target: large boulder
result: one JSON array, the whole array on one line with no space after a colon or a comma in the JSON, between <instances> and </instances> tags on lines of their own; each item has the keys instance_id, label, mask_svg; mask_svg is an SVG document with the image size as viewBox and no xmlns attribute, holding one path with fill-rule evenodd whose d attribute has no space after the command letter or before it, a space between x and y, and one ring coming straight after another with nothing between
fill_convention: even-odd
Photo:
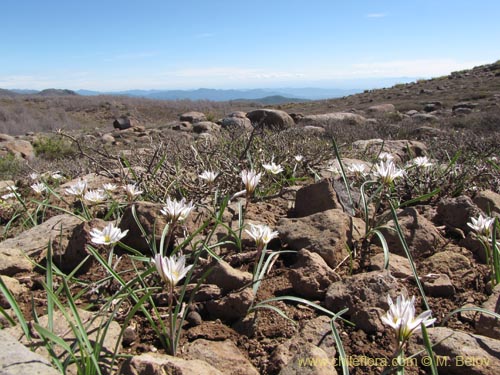
<instances>
[{"instance_id":1,"label":"large boulder","mask_svg":"<svg viewBox=\"0 0 500 375\"><path fill-rule=\"evenodd\" d=\"M397 216L399 224L407 244L413 255L424 256L432 255L434 253L445 244L445 240L431 222L423 216L419 214L416 209L409 207L399 212ZM393 229L388 229L384 228L381 230L387 242L390 251L399 255L406 255L398 235L395 231L395 222L392 220L388 222L387 227Z\"/></svg>"},{"instance_id":2,"label":"large boulder","mask_svg":"<svg viewBox=\"0 0 500 375\"><path fill-rule=\"evenodd\" d=\"M361 140L353 142L352 147L356 150L375 156L382 151L387 152L391 154L400 161L411 158L425 155L427 148L423 142L407 140L393 140L372 139L368 140Z\"/></svg>"},{"instance_id":3,"label":"large boulder","mask_svg":"<svg viewBox=\"0 0 500 375\"><path fill-rule=\"evenodd\" d=\"M432 349L437 358L438 369L439 373L454 375L496 375L500 366L500 341L487 337L459 331L444 327L435 327L433 328L428 328L429 339L433 345ZM416 344L412 342L408 352L414 353L423 351L423 343L421 335L415 335Z\"/></svg>"},{"instance_id":4,"label":"large boulder","mask_svg":"<svg viewBox=\"0 0 500 375\"><path fill-rule=\"evenodd\" d=\"M388 103L384 104L380 104L371 106L366 110L367 113L372 114L391 113L397 112L396 111L395 105Z\"/></svg>"},{"instance_id":5,"label":"large boulder","mask_svg":"<svg viewBox=\"0 0 500 375\"><path fill-rule=\"evenodd\" d=\"M193 124L198 122L207 121L206 115L200 112L192 111L182 114L179 119L181 122L186 121Z\"/></svg>"},{"instance_id":6,"label":"large boulder","mask_svg":"<svg viewBox=\"0 0 500 375\"><path fill-rule=\"evenodd\" d=\"M339 209L340 205L337 199L337 195L333 187L333 181L330 179L324 179L319 182L303 187L297 191L296 195L294 212L295 216L300 217L308 216L312 214L332 209Z\"/></svg>"},{"instance_id":7,"label":"large boulder","mask_svg":"<svg viewBox=\"0 0 500 375\"><path fill-rule=\"evenodd\" d=\"M203 339L199 339L189 344L185 347L186 358L191 359L202 360L213 365L216 368L220 370L223 374L234 375L258 375L259 373L247 358L243 355L235 344L231 340L219 341L211 341Z\"/></svg>"},{"instance_id":8,"label":"large boulder","mask_svg":"<svg viewBox=\"0 0 500 375\"><path fill-rule=\"evenodd\" d=\"M124 362L120 370L119 375L163 375L167 374L184 375L200 374L213 375L222 375L223 373L207 363L207 362L197 359L188 360L168 355L156 353L145 353L140 355L131 357Z\"/></svg>"},{"instance_id":9,"label":"large boulder","mask_svg":"<svg viewBox=\"0 0 500 375\"><path fill-rule=\"evenodd\" d=\"M160 212L164 205L148 202L136 202L125 209L118 227L123 231L128 230L127 234L121 241L125 244L147 255L153 255L151 248L153 244L153 237L157 249L159 250L162 232L167 223L166 217ZM139 226L134 217L133 210L135 210L136 215ZM145 231L146 237L143 234L140 227Z\"/></svg>"},{"instance_id":10,"label":"large boulder","mask_svg":"<svg viewBox=\"0 0 500 375\"><path fill-rule=\"evenodd\" d=\"M70 267L64 263L78 264L86 255L85 242L78 242L70 241L76 228L82 224L82 220L75 216L67 214L62 214L51 218L45 222L21 233L16 237L8 239L0 243L0 274L10 276L14 275L21 272L28 272L33 270L34 266L28 257L37 262L42 262L47 254L47 250L50 241L53 252L53 259L56 264L68 271ZM83 258L74 259L79 253ZM70 246L77 246L74 250Z\"/></svg>"},{"instance_id":11,"label":"large boulder","mask_svg":"<svg viewBox=\"0 0 500 375\"><path fill-rule=\"evenodd\" d=\"M358 126L366 124L367 119L361 115L352 113L344 112L334 112L330 113L315 115L311 115L305 116L300 120L299 125L304 126L314 126L323 128L327 128L333 125L339 125Z\"/></svg>"},{"instance_id":12,"label":"large boulder","mask_svg":"<svg viewBox=\"0 0 500 375\"><path fill-rule=\"evenodd\" d=\"M394 301L401 292L406 292L404 286L387 271L374 271L353 275L331 284L326 293L325 302L326 307L332 311L339 311L345 308L349 309L344 315L349 319L359 328L368 333L383 332L385 327L380 318L385 314L388 309L387 297L389 294Z\"/></svg>"},{"instance_id":13,"label":"large boulder","mask_svg":"<svg viewBox=\"0 0 500 375\"><path fill-rule=\"evenodd\" d=\"M249 118L247 117L245 112L238 111L230 114L226 117L222 119L220 123L222 128L227 129L232 129L251 130L253 129L252 124Z\"/></svg>"},{"instance_id":14,"label":"large boulder","mask_svg":"<svg viewBox=\"0 0 500 375\"><path fill-rule=\"evenodd\" d=\"M38 375L57 375L61 373L54 368L53 368L49 360L36 353L33 352L23 345L15 338L3 330L0 330L0 374L5 375L40 374Z\"/></svg>"},{"instance_id":15,"label":"large boulder","mask_svg":"<svg viewBox=\"0 0 500 375\"><path fill-rule=\"evenodd\" d=\"M346 249L346 243L352 242L352 238L358 236L354 232L357 230L351 217L342 211L337 209L332 209L317 213L301 218L283 218L278 221L277 226L281 242L288 245L291 249L299 250L305 249L318 254L322 257L331 268L334 268L348 255Z\"/></svg>"},{"instance_id":16,"label":"large boulder","mask_svg":"<svg viewBox=\"0 0 500 375\"><path fill-rule=\"evenodd\" d=\"M264 109L259 109L247 113L247 117L251 122L254 127L258 126L273 130L283 130L291 127L295 125L293 119L285 112L280 110Z\"/></svg>"},{"instance_id":17,"label":"large boulder","mask_svg":"<svg viewBox=\"0 0 500 375\"><path fill-rule=\"evenodd\" d=\"M4 156L10 153L11 154L20 159L24 159L30 161L35 158L35 153L34 149L32 145L29 141L17 139L13 139L15 140L11 140L0 142L0 156Z\"/></svg>"}]
</instances>

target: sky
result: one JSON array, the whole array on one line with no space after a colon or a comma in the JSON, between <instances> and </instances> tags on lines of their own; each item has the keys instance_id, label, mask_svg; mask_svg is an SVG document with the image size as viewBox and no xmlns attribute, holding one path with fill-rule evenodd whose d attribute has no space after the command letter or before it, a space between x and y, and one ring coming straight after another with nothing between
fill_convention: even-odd
<instances>
[{"instance_id":1,"label":"sky","mask_svg":"<svg viewBox=\"0 0 500 375\"><path fill-rule=\"evenodd\" d=\"M0 88L36 89L57 88L114 91L131 89L262 88L290 87L361 88L364 83L390 78L396 81L406 78L430 78L500 60L500 0L254 0L250 1L228 0L1 0L0 7Z\"/></svg>"}]
</instances>

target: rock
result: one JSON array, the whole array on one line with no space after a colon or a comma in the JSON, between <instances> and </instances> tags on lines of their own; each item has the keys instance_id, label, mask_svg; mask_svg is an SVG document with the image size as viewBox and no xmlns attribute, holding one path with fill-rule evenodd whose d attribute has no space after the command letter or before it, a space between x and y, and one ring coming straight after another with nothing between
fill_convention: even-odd
<instances>
[{"instance_id":1,"label":"rock","mask_svg":"<svg viewBox=\"0 0 500 375\"><path fill-rule=\"evenodd\" d=\"M439 360L438 369L439 373L454 375L496 375L500 366L500 341L492 339L487 337L459 331L444 327L427 328L431 343L434 343L433 351ZM412 344L408 352L414 353L423 349L421 335L416 336L417 345Z\"/></svg>"},{"instance_id":2,"label":"rock","mask_svg":"<svg viewBox=\"0 0 500 375\"><path fill-rule=\"evenodd\" d=\"M331 332L330 319L326 316L322 315L312 319L305 324L294 336L281 344L277 346L270 359L272 366L269 371L277 372L285 368L292 368L301 360L297 357L300 352L302 347L309 347L308 351L313 351L317 353L322 357L324 352L330 359L330 362L320 361L321 365L316 366L318 369L334 362L331 359L337 356L336 345ZM315 356L304 355L302 361L303 368L307 368L310 372L314 370L306 364L307 358L315 358ZM319 353L315 348L322 349Z\"/></svg>"},{"instance_id":3,"label":"rock","mask_svg":"<svg viewBox=\"0 0 500 375\"><path fill-rule=\"evenodd\" d=\"M417 122L420 123L430 123L437 122L440 120L439 119L436 115L418 113L418 114L413 115L411 118Z\"/></svg>"},{"instance_id":4,"label":"rock","mask_svg":"<svg viewBox=\"0 0 500 375\"><path fill-rule=\"evenodd\" d=\"M2 151L13 154L17 158L26 160L31 161L35 158L35 153L34 149L32 145L29 141L23 140L15 139L11 141L6 141L0 142L0 152Z\"/></svg>"},{"instance_id":5,"label":"rock","mask_svg":"<svg viewBox=\"0 0 500 375\"><path fill-rule=\"evenodd\" d=\"M299 125L304 126L315 126L323 128L327 128L331 126L337 125L350 126L360 126L366 123L366 118L360 115L352 113L344 112L332 112L334 113L329 113L317 115L311 115L305 116L300 120Z\"/></svg>"},{"instance_id":6,"label":"rock","mask_svg":"<svg viewBox=\"0 0 500 375\"><path fill-rule=\"evenodd\" d=\"M302 249L298 254L298 260L294 265L289 275L293 290L300 296L305 298L314 300L319 299L323 299L327 289L331 283L339 280L340 278L326 263L321 256L304 249Z\"/></svg>"},{"instance_id":7,"label":"rock","mask_svg":"<svg viewBox=\"0 0 500 375\"><path fill-rule=\"evenodd\" d=\"M246 315L255 297L251 287L238 292L232 292L218 300L210 300L206 302L206 308L209 314L212 319L221 319L228 322L233 322Z\"/></svg>"},{"instance_id":8,"label":"rock","mask_svg":"<svg viewBox=\"0 0 500 375\"><path fill-rule=\"evenodd\" d=\"M116 346L119 341L121 327L117 322L113 321L104 330L104 323L107 323L108 317L102 316L97 316L96 313L77 308L77 312L80 319L86 327L90 343L94 346L98 340L102 344L100 351L100 356L109 355L120 349L120 345ZM76 340L72 329L63 314L59 311L55 309L53 317L53 333L65 341L69 345L74 344ZM34 352L39 354L46 358L50 359L50 355L43 344L42 340L34 338L29 343L34 350ZM21 344L29 345L22 332L21 326L15 326L4 330L15 337L22 337ZM70 355L60 347L54 344L54 351L59 357L64 357ZM39 324L43 327L48 327L48 316L44 315L39 318ZM77 371L76 366L70 365L65 374L72 375L77 375ZM75 324L73 314L68 312L73 325ZM75 348L75 354L79 355L79 350Z\"/></svg>"},{"instance_id":9,"label":"rock","mask_svg":"<svg viewBox=\"0 0 500 375\"><path fill-rule=\"evenodd\" d=\"M354 275L331 284L326 293L325 302L326 307L332 311L336 312L345 308L349 308L345 315L349 319L359 328L368 333L380 332L386 329L380 319L386 312L388 308L387 295L389 294L394 301L405 289L401 284L386 271L374 271Z\"/></svg>"},{"instance_id":10,"label":"rock","mask_svg":"<svg viewBox=\"0 0 500 375\"><path fill-rule=\"evenodd\" d=\"M209 284L202 284L196 292L194 298L194 302L203 302L211 300L220 299L223 294L222 290L217 285ZM189 284L190 289L193 290L196 288L195 284Z\"/></svg>"},{"instance_id":11,"label":"rock","mask_svg":"<svg viewBox=\"0 0 500 375\"><path fill-rule=\"evenodd\" d=\"M498 319L490 315L479 313L478 314L477 324L475 324L476 329L476 333L493 338L500 341L500 323ZM493 292L481 307L486 310L499 314L500 314L500 284L497 284L493 290Z\"/></svg>"},{"instance_id":12,"label":"rock","mask_svg":"<svg viewBox=\"0 0 500 375\"><path fill-rule=\"evenodd\" d=\"M397 111L394 105L389 103L385 104L382 104L371 106L366 110L367 113L372 114L389 113L393 113Z\"/></svg>"},{"instance_id":13,"label":"rock","mask_svg":"<svg viewBox=\"0 0 500 375\"><path fill-rule=\"evenodd\" d=\"M132 211L132 207L135 207L136 215L139 222L149 238L147 239L151 241L154 235L157 250L160 246L161 236L166 223L166 217L160 212L164 205L147 202L136 202L127 207L124 212L118 227L123 231L128 229L128 233L121 241L123 243L147 255L153 255L152 251L135 220Z\"/></svg>"},{"instance_id":14,"label":"rock","mask_svg":"<svg viewBox=\"0 0 500 375\"><path fill-rule=\"evenodd\" d=\"M126 360L123 364L119 372L119 375L164 375L168 374L183 375L203 374L210 375L222 375L223 373L207 363L207 362L197 359L187 360L177 357L154 353L145 353Z\"/></svg>"},{"instance_id":15,"label":"rock","mask_svg":"<svg viewBox=\"0 0 500 375\"><path fill-rule=\"evenodd\" d=\"M309 343L304 343L304 344L293 347L294 351L294 355L291 359L282 369L279 373L279 375L301 375L305 374L310 375L337 375L334 358L327 355L323 349Z\"/></svg>"},{"instance_id":16,"label":"rock","mask_svg":"<svg viewBox=\"0 0 500 375\"><path fill-rule=\"evenodd\" d=\"M485 190L480 192L479 192L473 200L474 203L484 212L489 216L493 214L500 217L500 194L494 192L490 190Z\"/></svg>"},{"instance_id":17,"label":"rock","mask_svg":"<svg viewBox=\"0 0 500 375\"><path fill-rule=\"evenodd\" d=\"M182 114L179 118L181 122L186 121L193 124L204 121L207 121L206 115L200 112L192 111Z\"/></svg>"},{"instance_id":18,"label":"rock","mask_svg":"<svg viewBox=\"0 0 500 375\"><path fill-rule=\"evenodd\" d=\"M52 367L49 360L31 351L26 347L18 342L15 338L10 335L4 330L0 330L0 374L5 375L24 375L28 374L49 375L60 375L59 371Z\"/></svg>"},{"instance_id":19,"label":"rock","mask_svg":"<svg viewBox=\"0 0 500 375\"><path fill-rule=\"evenodd\" d=\"M137 332L134 326L127 326L123 331L122 341L122 345L127 346L128 346L132 345L137 338Z\"/></svg>"},{"instance_id":20,"label":"rock","mask_svg":"<svg viewBox=\"0 0 500 375\"><path fill-rule=\"evenodd\" d=\"M115 129L124 130L140 125L136 119L126 116L121 116L123 117L116 118L113 122L113 126Z\"/></svg>"},{"instance_id":21,"label":"rock","mask_svg":"<svg viewBox=\"0 0 500 375\"><path fill-rule=\"evenodd\" d=\"M304 132L305 132L316 135L320 135L325 133L325 129L321 127L317 126L305 126L302 128Z\"/></svg>"},{"instance_id":22,"label":"rock","mask_svg":"<svg viewBox=\"0 0 500 375\"><path fill-rule=\"evenodd\" d=\"M173 130L177 131L190 132L193 130L193 124L187 121L177 121L170 123L165 127L168 127Z\"/></svg>"},{"instance_id":23,"label":"rock","mask_svg":"<svg viewBox=\"0 0 500 375\"><path fill-rule=\"evenodd\" d=\"M16 300L18 300L18 297L28 292L28 288L22 284L16 279L8 276L0 275L1 280L2 280L7 288L11 293ZM3 293L0 293L0 307L6 309L11 307L10 304L6 298Z\"/></svg>"},{"instance_id":24,"label":"rock","mask_svg":"<svg viewBox=\"0 0 500 375\"><path fill-rule=\"evenodd\" d=\"M291 127L295 125L293 120L286 112L279 110L263 109L259 109L247 113L247 118L249 118L251 122L254 127L259 126L273 130L284 130Z\"/></svg>"},{"instance_id":25,"label":"rock","mask_svg":"<svg viewBox=\"0 0 500 375\"><path fill-rule=\"evenodd\" d=\"M232 267L227 263L224 260L214 262L208 267L213 268L211 272L206 279L204 283L210 284L214 284L221 288L225 292L227 292L242 288L250 285L252 281L252 274L248 272L238 270Z\"/></svg>"},{"instance_id":26,"label":"rock","mask_svg":"<svg viewBox=\"0 0 500 375\"><path fill-rule=\"evenodd\" d=\"M413 272L410 266L409 260L404 256L397 255L391 253L389 257L389 270L391 275L399 279L404 279L414 277ZM384 269L384 253L379 253L371 258L371 270L375 270L380 271Z\"/></svg>"},{"instance_id":27,"label":"rock","mask_svg":"<svg viewBox=\"0 0 500 375\"><path fill-rule=\"evenodd\" d=\"M114 137L109 133L107 133L101 136L101 141L104 143L108 144L112 144L116 141Z\"/></svg>"},{"instance_id":28,"label":"rock","mask_svg":"<svg viewBox=\"0 0 500 375\"><path fill-rule=\"evenodd\" d=\"M477 206L472 202L471 198L464 196L460 196L455 198L444 198L438 203L437 210L437 221L445 225L462 230L466 233L472 230L467 224L470 220L471 217L477 218L477 217L481 212Z\"/></svg>"},{"instance_id":29,"label":"rock","mask_svg":"<svg viewBox=\"0 0 500 375\"><path fill-rule=\"evenodd\" d=\"M459 102L461 103L457 103L451 107L454 112L459 109L469 109L471 110L477 107L477 105L479 104L475 103Z\"/></svg>"},{"instance_id":30,"label":"rock","mask_svg":"<svg viewBox=\"0 0 500 375\"><path fill-rule=\"evenodd\" d=\"M458 108L454 110L453 109L453 114L459 116L467 115L471 113L472 113L472 109L466 108Z\"/></svg>"},{"instance_id":31,"label":"rock","mask_svg":"<svg viewBox=\"0 0 500 375\"><path fill-rule=\"evenodd\" d=\"M227 129L232 129L251 130L253 129L252 124L249 118L247 118L245 112L233 112L223 119L221 120L221 124L222 128Z\"/></svg>"},{"instance_id":32,"label":"rock","mask_svg":"<svg viewBox=\"0 0 500 375\"><path fill-rule=\"evenodd\" d=\"M428 126L421 126L411 131L412 136L413 135L419 139L423 139L429 137L437 137L443 135L443 131L440 129Z\"/></svg>"},{"instance_id":33,"label":"rock","mask_svg":"<svg viewBox=\"0 0 500 375\"><path fill-rule=\"evenodd\" d=\"M453 283L453 285L461 290L473 287L473 286L478 275L470 260L465 256L459 253L460 247L452 250L441 251L422 261L421 268L424 274L443 274L449 277Z\"/></svg>"},{"instance_id":34,"label":"rock","mask_svg":"<svg viewBox=\"0 0 500 375\"><path fill-rule=\"evenodd\" d=\"M294 214L298 217L302 217L332 209L340 209L335 190L333 188L333 181L330 179L324 179L319 182L306 186L298 190L296 194Z\"/></svg>"},{"instance_id":35,"label":"rock","mask_svg":"<svg viewBox=\"0 0 500 375\"><path fill-rule=\"evenodd\" d=\"M108 224L100 219L92 219L92 221L79 223L73 230L66 244L66 240L59 244L60 239L57 235L53 241L54 252L53 253L53 260L55 265L60 268L63 272L68 273L72 272L90 253L87 249L87 245L91 243L91 237L90 233L93 228L103 229ZM79 268L77 274L80 274L89 270L89 269L93 264L94 257L91 257Z\"/></svg>"},{"instance_id":36,"label":"rock","mask_svg":"<svg viewBox=\"0 0 500 375\"><path fill-rule=\"evenodd\" d=\"M220 126L215 123L208 121L200 121L193 124L193 130L194 132L199 134L209 132L218 131L220 127Z\"/></svg>"},{"instance_id":37,"label":"rock","mask_svg":"<svg viewBox=\"0 0 500 375\"><path fill-rule=\"evenodd\" d=\"M45 258L48 245L50 240L52 242L54 261L60 265L65 261L71 261L65 257L68 246L69 240L76 226L82 223L81 219L69 214L64 214L53 217L43 223L23 232L16 237L4 241L0 243L0 274L11 276L21 272L28 272L34 270L34 265L24 256L28 256L36 262L40 262Z\"/></svg>"},{"instance_id":38,"label":"rock","mask_svg":"<svg viewBox=\"0 0 500 375\"><path fill-rule=\"evenodd\" d=\"M352 219L341 210L332 209L300 218L283 218L278 221L277 226L281 242L288 245L289 248L296 250L306 249L312 252L317 253L322 257L331 268L334 268L348 255L345 248L345 244L352 238Z\"/></svg>"},{"instance_id":39,"label":"rock","mask_svg":"<svg viewBox=\"0 0 500 375\"><path fill-rule=\"evenodd\" d=\"M407 159L419 156L424 156L426 152L427 148L423 142L407 140L391 140L372 139L368 140L362 140L353 142L352 147L357 150L367 153L374 156L378 155L383 145L382 151L390 153L401 161Z\"/></svg>"},{"instance_id":40,"label":"rock","mask_svg":"<svg viewBox=\"0 0 500 375\"><path fill-rule=\"evenodd\" d=\"M233 375L258 375L259 373L247 358L243 355L235 344L231 340L217 341L210 341L203 339L198 339L186 346L185 352L186 357L190 359L200 359L211 364L218 369L224 374Z\"/></svg>"},{"instance_id":41,"label":"rock","mask_svg":"<svg viewBox=\"0 0 500 375\"><path fill-rule=\"evenodd\" d=\"M423 277L423 284L424 290L429 296L436 297L449 297L455 295L455 289L448 275L444 274L434 274L431 276Z\"/></svg>"},{"instance_id":42,"label":"rock","mask_svg":"<svg viewBox=\"0 0 500 375\"><path fill-rule=\"evenodd\" d=\"M442 102L438 101L434 101L436 102L429 102L424 105L424 111L427 112L432 112L441 109L443 106Z\"/></svg>"},{"instance_id":43,"label":"rock","mask_svg":"<svg viewBox=\"0 0 500 375\"><path fill-rule=\"evenodd\" d=\"M202 324L203 322L203 320L201 316L198 312L194 311L190 311L187 315L186 317L186 321L192 326L197 326Z\"/></svg>"},{"instance_id":44,"label":"rock","mask_svg":"<svg viewBox=\"0 0 500 375\"><path fill-rule=\"evenodd\" d=\"M445 241L433 224L423 216L419 214L415 208L410 207L403 210L398 213L398 221L407 244L413 255L428 255L432 254L445 244ZM385 238L391 252L400 255L406 255L398 235L395 231L384 228L381 231ZM387 224L387 227L395 228L394 220L390 220Z\"/></svg>"}]
</instances>

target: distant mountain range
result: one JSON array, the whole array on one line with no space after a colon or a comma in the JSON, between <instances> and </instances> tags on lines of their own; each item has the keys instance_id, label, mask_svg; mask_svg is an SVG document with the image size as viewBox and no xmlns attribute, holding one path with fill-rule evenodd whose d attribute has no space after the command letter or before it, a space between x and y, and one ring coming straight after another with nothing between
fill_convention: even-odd
<instances>
[{"instance_id":1,"label":"distant mountain range","mask_svg":"<svg viewBox=\"0 0 500 375\"><path fill-rule=\"evenodd\" d=\"M313 88L291 88L269 89L215 89L202 88L194 90L134 90L107 92L84 90L77 90L77 91L58 89L47 89L42 91L13 89L10 90L0 89L0 96L36 95L39 96L60 96L79 95L86 96L109 95L137 97L161 100L181 100L186 99L195 101L199 100L222 101L253 101L260 102L264 104L278 104L282 103L324 99L341 97L361 92L361 89L335 89Z\"/></svg>"},{"instance_id":2,"label":"distant mountain range","mask_svg":"<svg viewBox=\"0 0 500 375\"><path fill-rule=\"evenodd\" d=\"M81 95L117 95L148 98L151 99L176 100L182 99L197 100L225 101L238 100L255 100L272 97L278 97L292 99L313 100L340 97L361 92L361 89L333 89L311 88L291 88L269 89L242 89L238 90L234 89L217 89L202 88L194 90L131 90L115 92L103 92L84 90L75 91Z\"/></svg>"}]
</instances>

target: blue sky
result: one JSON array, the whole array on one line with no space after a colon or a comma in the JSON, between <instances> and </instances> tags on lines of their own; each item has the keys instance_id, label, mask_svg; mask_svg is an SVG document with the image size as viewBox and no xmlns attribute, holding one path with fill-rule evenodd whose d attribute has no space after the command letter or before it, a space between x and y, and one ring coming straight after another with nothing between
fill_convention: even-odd
<instances>
[{"instance_id":1,"label":"blue sky","mask_svg":"<svg viewBox=\"0 0 500 375\"><path fill-rule=\"evenodd\" d=\"M289 87L340 87L361 85L366 78L434 77L500 59L500 0L401 0L397 1L381 0L265 0L240 1L236 0L143 0L139 1L125 0L3 0L0 4L0 87L41 89L49 87L98 90L226 88Z\"/></svg>"}]
</instances>

